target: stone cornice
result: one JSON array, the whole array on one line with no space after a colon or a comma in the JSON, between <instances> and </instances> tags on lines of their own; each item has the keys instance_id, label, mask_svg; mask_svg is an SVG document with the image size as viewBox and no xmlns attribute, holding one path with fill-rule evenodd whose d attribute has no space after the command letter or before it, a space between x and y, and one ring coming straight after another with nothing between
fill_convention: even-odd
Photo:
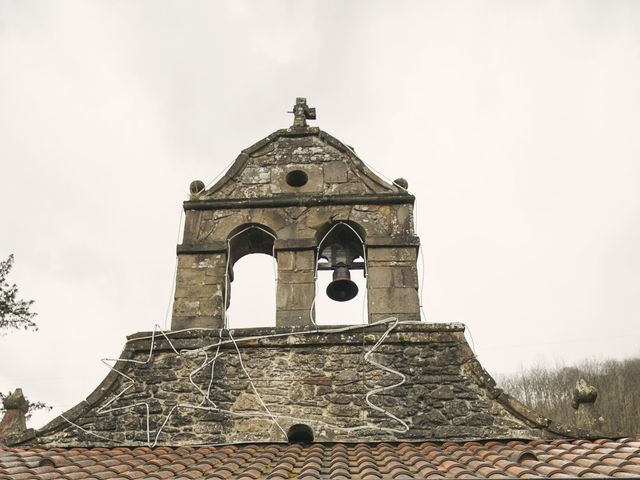
<instances>
[{"instance_id":1,"label":"stone cornice","mask_svg":"<svg viewBox=\"0 0 640 480\"><path fill-rule=\"evenodd\" d=\"M375 237L373 236L366 239L365 245L367 248L414 247L419 248L420 244L419 238L415 236L393 237ZM211 241L206 243L192 244L178 244L176 250L178 255L185 254L216 253L227 253L227 247L226 242L222 241ZM317 240L312 238L310 239L279 239L275 241L274 248L276 251L283 250L311 250L317 247Z\"/></svg>"},{"instance_id":2,"label":"stone cornice","mask_svg":"<svg viewBox=\"0 0 640 480\"><path fill-rule=\"evenodd\" d=\"M241 198L190 200L183 202L184 210L211 210L232 209L265 208L306 207L329 205L370 205L393 204L414 204L415 197L407 193L384 193L382 194L352 195L297 195L285 194L268 198Z\"/></svg>"}]
</instances>

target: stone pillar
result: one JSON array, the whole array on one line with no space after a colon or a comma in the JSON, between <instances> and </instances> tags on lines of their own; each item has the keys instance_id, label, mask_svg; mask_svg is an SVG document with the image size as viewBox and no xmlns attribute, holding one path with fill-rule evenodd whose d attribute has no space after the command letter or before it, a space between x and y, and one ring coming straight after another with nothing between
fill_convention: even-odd
<instances>
[{"instance_id":1,"label":"stone pillar","mask_svg":"<svg viewBox=\"0 0 640 480\"><path fill-rule=\"evenodd\" d=\"M315 289L314 269L315 265L315 249L302 249L296 250L276 250L278 269L278 277L276 307L276 327L282 327L312 325L310 314L313 304Z\"/></svg>"},{"instance_id":2,"label":"stone pillar","mask_svg":"<svg viewBox=\"0 0 640 480\"><path fill-rule=\"evenodd\" d=\"M392 316L397 317L401 320L407 320L420 321L417 268L416 264L418 247L412 246L367 246L368 286L368 317L370 323Z\"/></svg>"},{"instance_id":3,"label":"stone pillar","mask_svg":"<svg viewBox=\"0 0 640 480\"><path fill-rule=\"evenodd\" d=\"M24 396L21 388L17 388L13 393L3 399L3 405L6 411L0 422L0 439L6 439L10 437L17 436L26 431L26 417L29 407L29 403Z\"/></svg>"},{"instance_id":4,"label":"stone pillar","mask_svg":"<svg viewBox=\"0 0 640 480\"><path fill-rule=\"evenodd\" d=\"M606 432L608 429L603 418L595 408L595 403L598 393L595 387L588 385L584 379L579 379L573 392L572 407L576 410L575 415L575 423L578 428L589 431L596 432Z\"/></svg>"},{"instance_id":5,"label":"stone pillar","mask_svg":"<svg viewBox=\"0 0 640 480\"><path fill-rule=\"evenodd\" d=\"M224 302L225 294L225 286L226 252L210 252L206 253L179 253L176 277L176 286L171 329L176 330L195 327L218 328L223 327L225 308Z\"/></svg>"}]
</instances>

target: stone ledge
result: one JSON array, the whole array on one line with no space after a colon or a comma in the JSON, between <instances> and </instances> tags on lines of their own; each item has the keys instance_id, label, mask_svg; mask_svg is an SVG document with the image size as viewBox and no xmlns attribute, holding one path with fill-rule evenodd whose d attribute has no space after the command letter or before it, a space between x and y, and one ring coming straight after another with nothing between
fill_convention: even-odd
<instances>
[{"instance_id":1,"label":"stone ledge","mask_svg":"<svg viewBox=\"0 0 640 480\"><path fill-rule=\"evenodd\" d=\"M367 247L373 247L371 248L380 247L420 247L420 241L418 236L389 237L371 236L366 239L365 243Z\"/></svg>"},{"instance_id":2,"label":"stone ledge","mask_svg":"<svg viewBox=\"0 0 640 480\"><path fill-rule=\"evenodd\" d=\"M176 252L178 255L185 254L212 253L227 253L227 247L226 242L219 241L217 242L212 242L204 244L179 244L176 248Z\"/></svg>"},{"instance_id":3,"label":"stone ledge","mask_svg":"<svg viewBox=\"0 0 640 480\"><path fill-rule=\"evenodd\" d=\"M344 332L332 332L327 330L345 329L347 334L350 330L356 332L363 330L370 332L385 332L388 327L382 324L377 325L363 324L354 324L350 325L330 325L279 327L264 327L229 329L236 340L248 337L268 335L282 335L305 332L332 335L339 335ZM465 324L455 322L449 323L412 322L410 323L401 323L394 328L393 332L416 332L423 333L446 332L465 332ZM216 336L220 329L213 328L209 329L188 329L176 331L167 331L163 332L173 338L199 339L207 336ZM126 337L128 341L151 338L152 331L134 333ZM156 338L161 338L162 334L156 333Z\"/></svg>"},{"instance_id":4,"label":"stone ledge","mask_svg":"<svg viewBox=\"0 0 640 480\"><path fill-rule=\"evenodd\" d=\"M278 208L300 206L345 205L414 204L415 198L412 194L391 192L387 193L364 195L303 195L287 193L269 198L230 198L220 199L190 200L183 202L184 210L201 210L263 208Z\"/></svg>"},{"instance_id":5,"label":"stone ledge","mask_svg":"<svg viewBox=\"0 0 640 480\"><path fill-rule=\"evenodd\" d=\"M419 247L420 243L419 238L415 236L389 237L372 236L366 239L365 245L370 248L385 247ZM185 254L212 253L227 253L227 247L226 242L222 241L215 241L211 242L195 244L182 243L178 245L176 250L178 255ZM275 251L284 250L308 250L317 248L317 241L312 238L307 239L276 239L274 246Z\"/></svg>"},{"instance_id":6,"label":"stone ledge","mask_svg":"<svg viewBox=\"0 0 640 480\"><path fill-rule=\"evenodd\" d=\"M231 329L231 334L236 342L241 344L242 348L252 349L257 348L284 348L294 349L312 346L325 347L331 345L362 345L364 340L366 346L372 346L389 327L385 325L364 325L308 326L270 327ZM456 344L463 340L464 325L459 323L417 323L400 324L394 328L392 333L384 342L388 344L400 344L413 345L428 344L435 341L445 344ZM164 332L176 349L193 349L217 343L220 329L201 328ZM138 332L127 337L126 350L132 353L149 350L149 342L153 332ZM171 351L171 346L161 333L155 332L156 351ZM233 345L227 332L222 334L224 341L221 349L234 349Z\"/></svg>"}]
</instances>

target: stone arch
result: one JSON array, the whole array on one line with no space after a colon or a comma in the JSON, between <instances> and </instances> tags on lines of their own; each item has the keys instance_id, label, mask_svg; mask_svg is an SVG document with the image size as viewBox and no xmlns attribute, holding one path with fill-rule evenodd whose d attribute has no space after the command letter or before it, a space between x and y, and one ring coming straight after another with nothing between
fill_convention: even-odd
<instances>
[{"instance_id":1,"label":"stone arch","mask_svg":"<svg viewBox=\"0 0 640 480\"><path fill-rule=\"evenodd\" d=\"M227 241L229 260L229 268L232 269L236 261L245 256L254 253L264 253L275 257L274 252L274 244L277 239L277 235L272 229L265 225L256 223L244 223L232 229L227 237Z\"/></svg>"},{"instance_id":2,"label":"stone arch","mask_svg":"<svg viewBox=\"0 0 640 480\"><path fill-rule=\"evenodd\" d=\"M365 272L366 274L366 230L359 224L350 220L329 222L319 227L316 233L316 262L326 258L326 250L331 244L342 242L352 249L357 256L363 259Z\"/></svg>"},{"instance_id":3,"label":"stone arch","mask_svg":"<svg viewBox=\"0 0 640 480\"><path fill-rule=\"evenodd\" d=\"M243 229L249 226L255 225L263 228L272 234L281 237L276 233L283 226L284 222L279 215L273 215L268 217L260 212L252 212L236 210L219 210L214 217L209 212L203 212L208 215L206 219L201 220L199 224L196 218L193 223L198 225L199 231L199 235L194 239L207 240L203 243L212 242L224 242Z\"/></svg>"},{"instance_id":4,"label":"stone arch","mask_svg":"<svg viewBox=\"0 0 640 480\"><path fill-rule=\"evenodd\" d=\"M366 275L366 233L363 227L354 221L335 221L322 225L317 231L317 243L315 263L317 285L315 302L318 310L316 322L334 324L343 323L343 319L351 319L348 323L353 324L355 319L366 321L364 298L367 294Z\"/></svg>"},{"instance_id":5,"label":"stone arch","mask_svg":"<svg viewBox=\"0 0 640 480\"><path fill-rule=\"evenodd\" d=\"M363 244L366 243L367 232L362 225L352 220L334 220L334 221L325 223L318 228L316 232L316 243L320 248L320 244L330 231L338 228L342 225L348 230L350 230L359 237Z\"/></svg>"},{"instance_id":6,"label":"stone arch","mask_svg":"<svg viewBox=\"0 0 640 480\"><path fill-rule=\"evenodd\" d=\"M275 233L265 225L254 223L245 223L234 228L230 233L226 241L227 247L227 280L225 284L225 324L232 328L239 326L229 323L234 321L232 312L242 317L260 317L258 323L275 324L275 304L271 305L274 311L269 313L268 291L272 289L274 300L276 288L274 275L277 270L277 259L274 248L277 237ZM246 298L251 295L252 302L232 302L232 284L237 276L234 267L239 260L251 255L262 257L261 253L272 257L272 262L276 262L270 268L257 258L248 259L252 268L256 268L255 276L247 278L247 271L242 277L241 284L233 283L233 298ZM239 271L246 270L246 263L242 262L244 268L239 267ZM256 300L260 309L250 307L256 305ZM255 281L259 282L259 290ZM256 294L260 291L260 296Z\"/></svg>"}]
</instances>

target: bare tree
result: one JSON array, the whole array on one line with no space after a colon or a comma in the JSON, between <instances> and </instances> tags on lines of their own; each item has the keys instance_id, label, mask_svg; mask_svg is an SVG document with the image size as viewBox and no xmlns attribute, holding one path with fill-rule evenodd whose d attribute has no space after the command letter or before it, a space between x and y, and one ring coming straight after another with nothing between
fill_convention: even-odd
<instances>
[{"instance_id":1,"label":"bare tree","mask_svg":"<svg viewBox=\"0 0 640 480\"><path fill-rule=\"evenodd\" d=\"M640 357L621 361L610 360L602 361L589 360L574 366L551 369L536 367L511 375L498 376L498 382L504 390L545 416L561 423L573 425L575 412L571 405L572 393L578 379L583 378L598 390L597 409L608 425L613 434L630 435L640 433Z\"/></svg>"}]
</instances>

